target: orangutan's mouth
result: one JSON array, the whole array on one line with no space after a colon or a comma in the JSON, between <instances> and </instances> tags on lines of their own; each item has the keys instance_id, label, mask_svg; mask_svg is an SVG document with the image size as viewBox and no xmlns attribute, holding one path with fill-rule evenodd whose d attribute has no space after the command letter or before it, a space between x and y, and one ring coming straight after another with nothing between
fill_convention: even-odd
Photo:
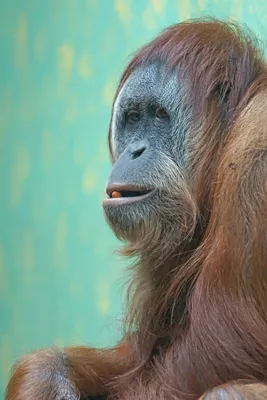
<instances>
[{"instance_id":1,"label":"orangutan's mouth","mask_svg":"<svg viewBox=\"0 0 267 400\"><path fill-rule=\"evenodd\" d=\"M103 205L105 206L118 205L132 203L136 201L140 201L150 195L154 191L151 189L130 185L116 184L112 184L107 187L106 191L108 198L104 200Z\"/></svg>"}]
</instances>

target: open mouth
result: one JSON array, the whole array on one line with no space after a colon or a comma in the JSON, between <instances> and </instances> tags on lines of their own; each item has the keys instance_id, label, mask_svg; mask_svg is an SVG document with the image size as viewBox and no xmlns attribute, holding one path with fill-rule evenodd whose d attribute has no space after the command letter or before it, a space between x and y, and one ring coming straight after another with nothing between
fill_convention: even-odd
<instances>
[{"instance_id":1,"label":"open mouth","mask_svg":"<svg viewBox=\"0 0 267 400\"><path fill-rule=\"evenodd\" d=\"M107 186L106 192L108 196L109 197L104 200L103 205L112 205L130 203L143 199L149 195L152 191L151 189L144 188L131 185L114 184Z\"/></svg>"},{"instance_id":2,"label":"open mouth","mask_svg":"<svg viewBox=\"0 0 267 400\"><path fill-rule=\"evenodd\" d=\"M136 191L124 190L119 190L121 191L114 190L109 194L109 198L119 198L123 197L124 198L131 197L135 197L142 196L150 192L148 191L150 190L140 190Z\"/></svg>"}]
</instances>

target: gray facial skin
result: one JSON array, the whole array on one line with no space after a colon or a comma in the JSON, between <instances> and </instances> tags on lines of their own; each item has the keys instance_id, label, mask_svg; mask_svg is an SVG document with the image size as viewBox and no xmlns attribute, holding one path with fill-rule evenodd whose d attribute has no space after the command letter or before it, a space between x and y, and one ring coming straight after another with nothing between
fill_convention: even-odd
<instances>
[{"instance_id":1,"label":"gray facial skin","mask_svg":"<svg viewBox=\"0 0 267 400\"><path fill-rule=\"evenodd\" d=\"M192 118L192 111L186 103L183 89L177 77L177 73L167 73L157 65L151 65L135 71L128 79L122 88L117 98L114 106L112 124L112 149L116 160L108 180L108 186L116 187L116 184L138 187L145 189L152 190L148 195L128 201L115 201L109 200L104 203L105 215L109 224L119 238L132 242L158 237L169 235L171 243L176 246L180 236L178 232L185 228L190 230L196 213L196 207L189 191L186 162L186 147L185 140Z\"/></svg>"}]
</instances>

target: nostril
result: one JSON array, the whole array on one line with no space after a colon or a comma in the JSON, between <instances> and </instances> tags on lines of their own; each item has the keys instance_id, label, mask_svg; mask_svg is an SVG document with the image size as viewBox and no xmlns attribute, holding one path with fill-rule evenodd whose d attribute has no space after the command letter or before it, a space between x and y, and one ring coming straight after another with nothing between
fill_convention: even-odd
<instances>
[{"instance_id":1,"label":"nostril","mask_svg":"<svg viewBox=\"0 0 267 400\"><path fill-rule=\"evenodd\" d=\"M142 147L137 149L133 151L132 152L132 159L135 159L141 156L146 149L146 146L142 146Z\"/></svg>"}]
</instances>

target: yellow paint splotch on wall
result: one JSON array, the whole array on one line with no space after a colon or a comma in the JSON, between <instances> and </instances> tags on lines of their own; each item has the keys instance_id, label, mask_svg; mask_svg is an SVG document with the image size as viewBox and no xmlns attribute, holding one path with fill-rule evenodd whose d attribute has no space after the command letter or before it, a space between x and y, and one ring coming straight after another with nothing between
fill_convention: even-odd
<instances>
[{"instance_id":1,"label":"yellow paint splotch on wall","mask_svg":"<svg viewBox=\"0 0 267 400\"><path fill-rule=\"evenodd\" d=\"M33 269L35 264L35 258L34 254L35 250L35 246L33 232L29 230L26 230L23 235L22 240L22 265L25 270L27 270L25 272Z\"/></svg>"},{"instance_id":2,"label":"yellow paint splotch on wall","mask_svg":"<svg viewBox=\"0 0 267 400\"><path fill-rule=\"evenodd\" d=\"M54 344L56 346L59 348L63 348L65 345L65 343L62 337L59 337L55 339Z\"/></svg>"},{"instance_id":3,"label":"yellow paint splotch on wall","mask_svg":"<svg viewBox=\"0 0 267 400\"><path fill-rule=\"evenodd\" d=\"M232 0L231 5L230 15L229 18L235 21L242 22L243 16L243 7L242 0Z\"/></svg>"},{"instance_id":4,"label":"yellow paint splotch on wall","mask_svg":"<svg viewBox=\"0 0 267 400\"><path fill-rule=\"evenodd\" d=\"M60 267L65 268L67 265L67 258L66 260L67 252L67 243L66 243L68 232L68 223L67 214L63 211L59 216L56 225L55 229L54 248L54 260L56 267Z\"/></svg>"},{"instance_id":5,"label":"yellow paint splotch on wall","mask_svg":"<svg viewBox=\"0 0 267 400\"><path fill-rule=\"evenodd\" d=\"M116 90L116 86L112 81L108 81L104 88L103 93L104 103L109 107L112 105Z\"/></svg>"},{"instance_id":6,"label":"yellow paint splotch on wall","mask_svg":"<svg viewBox=\"0 0 267 400\"><path fill-rule=\"evenodd\" d=\"M164 9L166 5L166 0L151 0L151 3L153 8L155 12L159 13L163 13Z\"/></svg>"},{"instance_id":7,"label":"yellow paint splotch on wall","mask_svg":"<svg viewBox=\"0 0 267 400\"><path fill-rule=\"evenodd\" d=\"M132 14L130 2L129 0L115 0L115 9L122 23L127 27L131 22L132 18Z\"/></svg>"},{"instance_id":8,"label":"yellow paint splotch on wall","mask_svg":"<svg viewBox=\"0 0 267 400\"><path fill-rule=\"evenodd\" d=\"M206 0L198 0L198 5L200 10L205 10L206 4Z\"/></svg>"},{"instance_id":9,"label":"yellow paint splotch on wall","mask_svg":"<svg viewBox=\"0 0 267 400\"><path fill-rule=\"evenodd\" d=\"M68 108L67 106L66 113L66 122L70 123L74 122L77 118L78 113L77 109L73 106L69 106Z\"/></svg>"},{"instance_id":10,"label":"yellow paint splotch on wall","mask_svg":"<svg viewBox=\"0 0 267 400\"><path fill-rule=\"evenodd\" d=\"M34 46L36 57L38 61L43 61L44 59L45 54L46 40L44 32L39 32L36 36L34 40Z\"/></svg>"},{"instance_id":11,"label":"yellow paint splotch on wall","mask_svg":"<svg viewBox=\"0 0 267 400\"><path fill-rule=\"evenodd\" d=\"M11 167L10 174L10 202L11 206L17 206L22 199L23 192L25 184L29 176L30 170L30 158L27 149L22 145L16 148L14 162Z\"/></svg>"},{"instance_id":12,"label":"yellow paint splotch on wall","mask_svg":"<svg viewBox=\"0 0 267 400\"><path fill-rule=\"evenodd\" d=\"M73 46L66 44L65 44L59 47L59 69L62 74L68 78L72 70L74 61L74 50Z\"/></svg>"},{"instance_id":13,"label":"yellow paint splotch on wall","mask_svg":"<svg viewBox=\"0 0 267 400\"><path fill-rule=\"evenodd\" d=\"M96 172L91 170L93 169L91 168L87 168L89 169L86 169L82 177L82 189L84 193L88 195L89 194L96 188L97 183L97 179L98 177Z\"/></svg>"},{"instance_id":14,"label":"yellow paint splotch on wall","mask_svg":"<svg viewBox=\"0 0 267 400\"><path fill-rule=\"evenodd\" d=\"M79 74L82 78L87 79L91 77L92 75L92 68L90 65L89 61L89 57L85 54L83 54L80 59L78 64L78 68Z\"/></svg>"},{"instance_id":15,"label":"yellow paint splotch on wall","mask_svg":"<svg viewBox=\"0 0 267 400\"><path fill-rule=\"evenodd\" d=\"M149 8L145 9L142 15L142 20L145 27L145 28L153 30L156 29L157 24L156 24L153 13L153 9L151 7L147 7Z\"/></svg>"},{"instance_id":16,"label":"yellow paint splotch on wall","mask_svg":"<svg viewBox=\"0 0 267 400\"><path fill-rule=\"evenodd\" d=\"M91 7L95 7L97 5L98 1L99 0L86 0L86 5L90 8Z\"/></svg>"},{"instance_id":17,"label":"yellow paint splotch on wall","mask_svg":"<svg viewBox=\"0 0 267 400\"><path fill-rule=\"evenodd\" d=\"M248 7L248 8L250 15L254 15L255 13L255 8L254 4L252 4L250 3Z\"/></svg>"},{"instance_id":18,"label":"yellow paint splotch on wall","mask_svg":"<svg viewBox=\"0 0 267 400\"><path fill-rule=\"evenodd\" d=\"M17 25L14 38L15 40L15 47L14 45L15 53L15 63L18 68L23 67L25 67L27 63L28 41L28 30L27 15L23 12L18 18Z\"/></svg>"},{"instance_id":19,"label":"yellow paint splotch on wall","mask_svg":"<svg viewBox=\"0 0 267 400\"><path fill-rule=\"evenodd\" d=\"M192 9L191 0L184 0L180 2L179 1L178 8L178 15L179 19L181 22L190 18L191 18L192 14Z\"/></svg>"},{"instance_id":20,"label":"yellow paint splotch on wall","mask_svg":"<svg viewBox=\"0 0 267 400\"><path fill-rule=\"evenodd\" d=\"M97 285L97 290L96 294L97 298L97 306L102 315L106 315L108 311L110 308L111 303L110 296L110 284L108 280L103 277L101 277Z\"/></svg>"},{"instance_id":21,"label":"yellow paint splotch on wall","mask_svg":"<svg viewBox=\"0 0 267 400\"><path fill-rule=\"evenodd\" d=\"M72 45L66 44L64 44L59 47L58 53L58 57L59 79L59 85L58 92L59 90L59 95L63 95L67 84L71 75L74 65L74 49Z\"/></svg>"}]
</instances>

